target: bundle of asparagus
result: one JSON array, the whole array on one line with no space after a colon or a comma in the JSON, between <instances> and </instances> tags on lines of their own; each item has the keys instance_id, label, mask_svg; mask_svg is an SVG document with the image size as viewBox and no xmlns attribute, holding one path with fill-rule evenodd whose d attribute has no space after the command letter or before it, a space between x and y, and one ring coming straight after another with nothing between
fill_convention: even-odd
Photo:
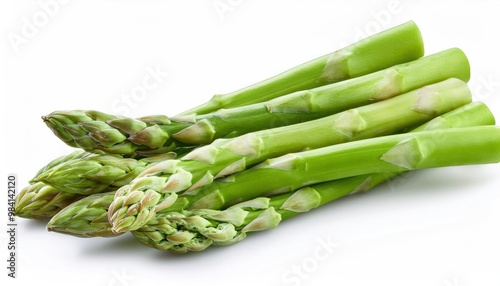
<instances>
[{"instance_id":1,"label":"bundle of asparagus","mask_svg":"<svg viewBox=\"0 0 500 286\"><path fill-rule=\"evenodd\" d=\"M81 237L111 237L130 232L144 245L158 249L178 252L201 251L212 245L228 245L242 240L248 233L276 227L280 221L320 206L343 196L366 191L402 173L417 169L500 162L500 130L487 106L480 102L474 102L467 84L470 74L469 62L461 49L454 48L423 57L423 43L418 27L411 21L367 38L335 52L303 64L276 76L229 94L214 96L209 102L175 116L151 115L135 119L88 110L56 111L42 118L57 137L67 144L82 149L50 162L37 173L16 199L16 215L27 218L50 219L47 226L49 230Z\"/></svg>"}]
</instances>

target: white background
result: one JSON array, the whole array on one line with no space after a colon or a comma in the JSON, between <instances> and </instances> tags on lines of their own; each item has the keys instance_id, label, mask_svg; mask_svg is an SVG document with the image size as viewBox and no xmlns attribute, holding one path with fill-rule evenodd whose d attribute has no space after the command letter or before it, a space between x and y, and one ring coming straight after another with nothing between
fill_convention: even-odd
<instances>
[{"instance_id":1,"label":"white background","mask_svg":"<svg viewBox=\"0 0 500 286\"><path fill-rule=\"evenodd\" d=\"M472 69L471 87L476 99L486 102L496 115L500 117L500 45L498 39L500 1L252 1L246 0L186 1L72 1L65 3L46 1L4 1L0 2L0 65L2 180L5 186L7 173L17 173L20 189L47 161L72 151L53 136L39 117L60 109L93 109L132 116L155 114L173 115L208 100L212 94L229 92L271 76L303 62L333 51L359 38L413 19L421 29L428 54L452 47L461 47L470 58ZM276 229L252 235L241 243L228 247L213 247L201 253L178 255L146 248L127 235L114 239L82 239L46 232L44 222L18 219L18 279L7 279L7 236L2 226L0 236L0 280L2 285L117 285L233 285L428 285L445 286L500 285L500 168L499 164L420 171L365 194L345 198L285 222ZM149 73L148 69L157 69L162 73L156 85L143 95L131 97L131 93ZM6 193L0 195L0 222L5 225L7 220ZM334 242L330 252L322 246L328 242Z\"/></svg>"}]
</instances>

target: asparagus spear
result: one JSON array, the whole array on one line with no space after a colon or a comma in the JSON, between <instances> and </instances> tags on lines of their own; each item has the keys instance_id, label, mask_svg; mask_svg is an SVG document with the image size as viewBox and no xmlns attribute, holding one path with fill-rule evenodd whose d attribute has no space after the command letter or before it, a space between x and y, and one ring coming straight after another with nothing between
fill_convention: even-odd
<instances>
[{"instance_id":1,"label":"asparagus spear","mask_svg":"<svg viewBox=\"0 0 500 286\"><path fill-rule=\"evenodd\" d=\"M321 183L299 189L293 192L266 197L258 197L232 206L224 210L202 209L178 212L159 213L144 226L132 232L138 241L147 246L160 250L167 250L180 253L195 251L201 251L212 245L228 245L236 243L246 238L248 233L275 228L282 221L303 212L307 212L324 204L352 193L364 192L393 177L397 173L377 173L368 175L363 175Z\"/></svg>"},{"instance_id":2,"label":"asparagus spear","mask_svg":"<svg viewBox=\"0 0 500 286\"><path fill-rule=\"evenodd\" d=\"M40 173L32 179L32 182L42 182L67 193L88 195L106 191L116 190L120 187L129 183L139 174L148 167L156 163L175 158L176 154L170 151L169 153L161 154L138 160L130 158L124 158L118 155L92 154L88 153L76 159L63 162Z\"/></svg>"},{"instance_id":3,"label":"asparagus spear","mask_svg":"<svg viewBox=\"0 0 500 286\"><path fill-rule=\"evenodd\" d=\"M88 155L88 153L82 150L76 150L67 155L61 156L51 161L39 170L34 177L35 178L41 174L50 170L66 162L67 162L80 159ZM29 181L33 183L33 180Z\"/></svg>"},{"instance_id":4,"label":"asparagus spear","mask_svg":"<svg viewBox=\"0 0 500 286\"><path fill-rule=\"evenodd\" d=\"M200 145L211 143L215 138L233 137L259 130L272 128L317 119L349 109L389 98L418 88L454 77L467 82L470 76L470 67L466 56L461 50L454 48L407 63L397 65L390 68L352 79L307 90L299 91L268 101L237 108L220 110L214 113L200 116L196 116L193 124L172 135L173 138L185 144Z\"/></svg>"},{"instance_id":5,"label":"asparagus spear","mask_svg":"<svg viewBox=\"0 0 500 286\"><path fill-rule=\"evenodd\" d=\"M62 209L72 203L84 197L83 195L80 195L63 192L48 185L42 182L38 182L24 188L17 196L15 202L15 214L20 217L38 219L43 219L50 218Z\"/></svg>"},{"instance_id":6,"label":"asparagus spear","mask_svg":"<svg viewBox=\"0 0 500 286\"><path fill-rule=\"evenodd\" d=\"M110 204L97 207L88 207L93 202L88 199L75 202L72 206L69 206L52 218L48 224L48 228L54 231L77 236L108 236L119 235L112 231L111 225L105 222L102 218L107 216L107 212ZM475 102L458 108L443 115L436 117L415 130L433 130L495 124L494 117L486 105L480 102ZM144 243L160 249L165 249L170 245L164 236L172 233L166 233L167 226L163 229L159 229L159 224L158 218L170 212L160 212L143 227L133 233ZM110 202L113 200L114 192L93 195L94 197L101 197L102 200ZM73 217L79 217L79 222L78 227L72 226ZM99 228L96 228L94 221L100 221ZM158 224L154 229L148 227L155 224ZM79 214L85 210L85 215Z\"/></svg>"},{"instance_id":7,"label":"asparagus spear","mask_svg":"<svg viewBox=\"0 0 500 286\"><path fill-rule=\"evenodd\" d=\"M92 154L81 151L76 151L60 157L50 162L38 171L34 178L30 180L31 185L24 188L15 199L15 209L16 215L21 217L39 219L50 218L63 208L87 195L100 192L109 192L131 181L134 177L149 165L176 157L174 153L168 153L142 159L138 161L133 159L124 159L116 156Z\"/></svg>"},{"instance_id":8,"label":"asparagus spear","mask_svg":"<svg viewBox=\"0 0 500 286\"><path fill-rule=\"evenodd\" d=\"M143 244L161 250L171 250L177 252L200 251L211 245L227 245L235 243L245 238L247 233L264 230L276 227L281 221L320 206L326 203L349 194L368 191L377 185L394 177L405 170L390 173L373 173L324 182L301 188L296 191L280 194L269 197L259 197L231 206L225 210L203 209L197 209L181 212L159 213L143 227L133 232L134 236ZM477 128L461 128L452 133L465 133L460 136L466 136L471 142L461 142L449 134L438 134L437 139L433 138L425 142L445 147L440 150L431 145L432 153L422 154L419 165L410 166L409 169L442 166L449 164L491 163L500 161L500 127ZM456 156L452 153L446 154L446 145L448 140L461 143L453 145L465 144L459 149L449 151L455 151L462 150L461 156ZM484 141L471 139L468 135L489 135L489 131L497 133ZM403 157L413 156L412 151L408 154L398 151L396 157L389 156L398 161ZM431 158L444 151L443 157L450 157L448 161ZM491 152L492 158L487 155L478 158L474 152ZM476 130L478 134L468 134L469 130ZM419 138L421 132L417 132L413 138ZM403 158L405 164L413 159ZM450 127L443 120L443 127ZM434 129L439 123L433 122ZM469 150L469 146L474 146L474 150ZM429 165L423 162L430 159Z\"/></svg>"},{"instance_id":9,"label":"asparagus spear","mask_svg":"<svg viewBox=\"0 0 500 286\"><path fill-rule=\"evenodd\" d=\"M157 116L135 119L92 111L75 110L71 111L56 111L42 118L55 135L72 147L80 147L90 152L98 150L110 153L123 154L130 157L164 152L175 149L175 146L208 144L217 138L238 136L249 132L316 119L358 106L384 99L453 77L468 81L470 70L467 58L460 49L451 49L408 63L398 65L390 68L353 79L312 89L300 91L272 100L232 109L225 109L209 114L168 119L164 116Z\"/></svg>"},{"instance_id":10,"label":"asparagus spear","mask_svg":"<svg viewBox=\"0 0 500 286\"><path fill-rule=\"evenodd\" d=\"M350 110L331 116L305 123L251 133L232 139L223 140L219 139L212 144L196 149L179 160L171 160L157 164L147 169L131 182L118 190L109 211L109 219L115 232L119 232L137 229L153 217L155 213L172 205L178 208L184 208L186 196L176 202L177 193L184 191L190 194L195 193L202 186L210 184L214 178L220 178L242 170L270 158L310 148L318 148L339 143L389 134L405 128L421 124L437 116L452 110L471 101L470 91L465 83L457 79L449 79L439 83L427 86L390 99Z\"/></svg>"},{"instance_id":11,"label":"asparagus spear","mask_svg":"<svg viewBox=\"0 0 500 286\"><path fill-rule=\"evenodd\" d=\"M88 155L85 151L77 150L67 155L56 158L40 169L32 180L30 180L30 184L21 191L16 198L14 206L16 215L20 217L40 219L49 218L55 214L59 210L82 197L78 195L65 193L58 190L41 182L37 182L36 177L43 173L51 171L63 164L77 161Z\"/></svg>"},{"instance_id":12,"label":"asparagus spear","mask_svg":"<svg viewBox=\"0 0 500 286\"><path fill-rule=\"evenodd\" d=\"M216 95L208 102L185 112L181 115L196 114L206 114L222 108L232 108L269 100L287 94L301 90L309 89L331 83L368 74L397 64L414 60L422 56L424 52L423 43L419 30L414 22L410 21L369 37L339 50L300 65L273 77L255 84L231 93Z\"/></svg>"},{"instance_id":13,"label":"asparagus spear","mask_svg":"<svg viewBox=\"0 0 500 286\"><path fill-rule=\"evenodd\" d=\"M48 230L80 237L114 237L121 234L110 232L111 227L107 219L107 210L114 197L114 191L109 192L99 193L87 196L75 202L64 208L51 218L47 226Z\"/></svg>"},{"instance_id":14,"label":"asparagus spear","mask_svg":"<svg viewBox=\"0 0 500 286\"><path fill-rule=\"evenodd\" d=\"M399 172L418 169L460 165L495 163L500 160L500 127L476 127L434 131L424 131L413 134L393 135L342 144L299 153L288 154L284 156L268 160L256 167L234 175L225 182L221 181L205 187L189 199L190 208L207 208L218 209L240 201L267 194L287 192L301 187L305 184L312 182L321 182L359 175L377 172Z\"/></svg>"}]
</instances>

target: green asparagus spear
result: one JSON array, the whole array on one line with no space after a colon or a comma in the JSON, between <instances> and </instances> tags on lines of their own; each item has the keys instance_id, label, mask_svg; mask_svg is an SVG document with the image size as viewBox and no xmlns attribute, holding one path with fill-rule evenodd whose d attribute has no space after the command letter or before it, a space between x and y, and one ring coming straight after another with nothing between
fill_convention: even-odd
<instances>
[{"instance_id":1,"label":"green asparagus spear","mask_svg":"<svg viewBox=\"0 0 500 286\"><path fill-rule=\"evenodd\" d=\"M49 218L54 215L58 211L71 203L81 198L82 196L74 194L68 194L56 189L41 182L37 182L36 177L43 173L52 171L54 169L63 164L71 164L71 162L77 161L88 155L85 151L78 150L67 155L56 158L39 170L35 176L30 182L31 184L23 189L16 198L14 206L16 215L21 217L39 219Z\"/></svg>"},{"instance_id":2,"label":"green asparagus spear","mask_svg":"<svg viewBox=\"0 0 500 286\"><path fill-rule=\"evenodd\" d=\"M288 154L281 157L270 159L256 167L234 175L226 181L221 181L203 188L196 194L189 198L190 208L207 208L218 209L240 201L267 194L288 192L301 187L310 182L321 182L359 175L377 172L399 172L418 169L460 165L495 163L500 160L500 127L476 127L434 131L425 131L409 134L393 135L342 144L299 153Z\"/></svg>"},{"instance_id":3,"label":"green asparagus spear","mask_svg":"<svg viewBox=\"0 0 500 286\"><path fill-rule=\"evenodd\" d=\"M271 78L231 93L214 96L209 102L187 111L182 114L206 114L222 108L232 108L265 101L300 90L304 90L335 82L368 74L397 64L414 60L422 56L424 52L423 43L419 30L415 23L410 21L369 37L337 51L298 66Z\"/></svg>"},{"instance_id":4,"label":"green asparagus spear","mask_svg":"<svg viewBox=\"0 0 500 286\"><path fill-rule=\"evenodd\" d=\"M52 161L41 169L34 178L30 180L32 184L24 188L15 199L15 214L21 217L39 219L50 218L63 208L87 195L100 192L115 190L120 186L130 182L133 178L148 166L158 162L174 158L175 153L167 153L138 160L120 158L116 156L93 154L82 151L76 151L64 156L60 157Z\"/></svg>"},{"instance_id":5,"label":"green asparagus spear","mask_svg":"<svg viewBox=\"0 0 500 286\"><path fill-rule=\"evenodd\" d=\"M87 196L67 206L52 217L47 226L48 230L80 237L114 237L120 235L119 233L114 233L111 231L111 227L107 219L107 210L114 197L114 191L109 192L99 193Z\"/></svg>"},{"instance_id":6,"label":"green asparagus spear","mask_svg":"<svg viewBox=\"0 0 500 286\"><path fill-rule=\"evenodd\" d=\"M213 113L202 115L167 119L163 116L157 116L140 119L135 119L111 115L95 111L58 111L45 116L44 120L56 135L69 145L75 147L80 147L90 152L101 151L122 154L130 157L165 152L184 145L190 146L207 144L218 138L233 137L255 131L317 119L348 109L378 101L453 77L466 81L469 81L470 69L467 58L461 50L454 48L407 63L401 64L390 68L353 79L308 90L299 91L273 100L232 109L223 109Z\"/></svg>"},{"instance_id":7,"label":"green asparagus spear","mask_svg":"<svg viewBox=\"0 0 500 286\"><path fill-rule=\"evenodd\" d=\"M38 182L24 188L17 196L15 202L15 214L20 217L26 218L41 219L51 218L53 216L62 209L72 203L84 197L85 196L63 192L50 186L49 186L42 182Z\"/></svg>"},{"instance_id":8,"label":"green asparagus spear","mask_svg":"<svg viewBox=\"0 0 500 286\"><path fill-rule=\"evenodd\" d=\"M208 115L197 116L192 125L172 135L174 139L183 143L197 145L210 144L214 139L239 136L254 131L282 126L317 119L349 109L389 98L424 86L442 81L449 78L457 78L467 82L470 76L470 69L468 61L465 55L461 50L454 48L407 63L402 64L357 78L308 90L299 91L266 102L245 106L241 108L224 109Z\"/></svg>"},{"instance_id":9,"label":"green asparagus spear","mask_svg":"<svg viewBox=\"0 0 500 286\"><path fill-rule=\"evenodd\" d=\"M368 175L363 175L316 184L288 193L280 194L268 197L258 197L232 206L224 210L200 209L178 212L159 213L144 226L138 230L132 231L133 235L144 245L161 250L167 250L180 253L205 250L210 245L228 245L236 243L246 238L248 233L275 228L282 221L303 212L307 212L324 204L352 193L366 191L394 176L396 173L377 173Z\"/></svg>"},{"instance_id":10,"label":"green asparagus spear","mask_svg":"<svg viewBox=\"0 0 500 286\"><path fill-rule=\"evenodd\" d=\"M221 140L194 150L179 160L171 160L157 164L147 169L129 184L122 187L118 190L109 211L109 219L115 232L119 232L137 229L143 225L159 211L169 207L184 208L186 196L176 202L177 193L185 191L190 195L196 193L201 186L208 185L216 178L220 178L245 169L267 159L310 148L318 148L344 142L390 134L408 127L415 126L470 102L471 98L470 91L465 83L457 79L449 79L439 83L427 86L387 100L342 112L338 114L309 122L247 134L233 139Z\"/></svg>"},{"instance_id":11,"label":"green asparagus spear","mask_svg":"<svg viewBox=\"0 0 500 286\"><path fill-rule=\"evenodd\" d=\"M51 219L47 227L54 231L77 236L111 236L115 235L111 228L111 225L101 220L100 228L96 228L96 224L94 222L106 215L110 205L101 205L97 208L88 206L91 202L88 199L75 202L73 206L69 206ZM494 117L486 105L480 102L475 102L456 109L433 119L417 130L435 130L439 129L464 127L494 124ZM170 242L164 238L166 228L161 230L157 226L154 230L148 227L157 223L156 218L160 218L162 214L167 212L160 212L142 228L133 233L138 237L142 236L144 240L140 241L144 243L160 249L164 249L168 246ZM112 201L114 197L114 192L99 194L93 196L106 197L104 200ZM72 227L72 217L80 217L78 228ZM87 212L85 216L79 214L82 210ZM145 240L144 234L152 240Z\"/></svg>"},{"instance_id":12,"label":"green asparagus spear","mask_svg":"<svg viewBox=\"0 0 500 286\"><path fill-rule=\"evenodd\" d=\"M67 193L88 195L106 191L116 190L120 187L129 183L139 174L148 167L156 163L175 158L176 154L170 151L169 153L161 154L138 160L130 158L123 158L119 155L87 154L76 159L65 162L39 173L36 177L31 180L34 182L42 182Z\"/></svg>"},{"instance_id":13,"label":"green asparagus spear","mask_svg":"<svg viewBox=\"0 0 500 286\"><path fill-rule=\"evenodd\" d=\"M232 206L222 211L211 209L197 209L180 212L159 213L144 226L138 230L133 231L134 236L143 244L160 250L171 250L176 252L201 251L211 245L227 245L235 243L245 238L247 233L264 230L276 227L281 221L325 204L338 198L355 193L368 191L377 185L394 177L404 171L389 173L373 173L324 182L301 188L296 191L280 194L268 197L258 197ZM461 156L455 156L452 152L442 156L450 156L449 164L496 162L500 161L500 127L490 127L480 131L486 133L491 129L497 134L483 141L475 140L469 145L464 145L462 151L471 153ZM439 134L437 139L430 139L430 144L447 144L448 134ZM490 162L486 155L480 159L474 155L474 151L480 151L493 152ZM442 121L425 126L428 128L437 128L441 122L444 128L449 128L448 122ZM429 165L420 165L420 167L439 166L446 160L435 160ZM428 157L421 160L420 163L437 154L428 153L423 155ZM477 148L472 152L468 149L471 145ZM470 129L459 129L459 131L469 132ZM407 156L408 154L398 152L398 155ZM437 148L432 147L433 151L437 153ZM482 150L481 144L488 149ZM422 135L418 131L415 136ZM446 145L443 149L446 153ZM459 157L465 160L460 161ZM451 139L456 143L456 139ZM421 128L414 131L425 129Z\"/></svg>"},{"instance_id":14,"label":"green asparagus spear","mask_svg":"<svg viewBox=\"0 0 500 286\"><path fill-rule=\"evenodd\" d=\"M50 170L62 164L73 160L77 160L82 158L88 156L88 153L82 150L76 150L67 155L61 156L51 161L46 165L40 169L34 177L35 178L41 174ZM29 182L33 183L33 179Z\"/></svg>"}]
</instances>

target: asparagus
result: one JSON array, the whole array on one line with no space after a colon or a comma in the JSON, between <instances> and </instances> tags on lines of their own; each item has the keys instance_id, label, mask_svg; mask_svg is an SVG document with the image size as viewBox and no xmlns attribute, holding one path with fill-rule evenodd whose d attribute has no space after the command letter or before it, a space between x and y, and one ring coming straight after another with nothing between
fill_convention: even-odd
<instances>
[{"instance_id":1,"label":"asparagus","mask_svg":"<svg viewBox=\"0 0 500 286\"><path fill-rule=\"evenodd\" d=\"M114 197L115 191L111 191L89 195L67 206L53 216L47 225L47 230L68 234L79 237L114 237L120 235L119 233L114 233L111 231L111 227L107 219L107 210Z\"/></svg>"},{"instance_id":2,"label":"asparagus","mask_svg":"<svg viewBox=\"0 0 500 286\"><path fill-rule=\"evenodd\" d=\"M423 43L419 30L415 23L410 21L369 37L337 51L307 62L271 78L231 93L220 95L215 95L209 102L182 113L182 115L195 114L206 114L222 108L232 108L269 100L287 94L301 90L309 89L323 85L371 73L400 63L414 60L422 56L424 52Z\"/></svg>"},{"instance_id":3,"label":"asparagus","mask_svg":"<svg viewBox=\"0 0 500 286\"><path fill-rule=\"evenodd\" d=\"M201 147L184 156L181 160L171 160L159 163L145 170L128 185L123 186L118 190L109 211L109 219L115 232L119 232L137 229L146 223L157 212L169 207L184 208L186 196L177 201L177 193L183 191L187 194L196 194L200 187L212 183L214 179L227 176L270 158L310 148L318 148L339 143L390 134L408 127L415 126L470 102L471 98L470 91L465 83L457 79L449 79L439 83L427 86L387 100L342 112L335 115L304 123L247 134L233 139L217 140L212 144Z\"/></svg>"},{"instance_id":4,"label":"asparagus","mask_svg":"<svg viewBox=\"0 0 500 286\"><path fill-rule=\"evenodd\" d=\"M56 167L62 164L73 160L77 160L82 158L88 155L89 154L82 150L76 150L67 155L61 156L51 161L39 170L34 177L35 178L41 174L45 172L47 172ZM33 180L29 181L33 183Z\"/></svg>"},{"instance_id":5,"label":"asparagus","mask_svg":"<svg viewBox=\"0 0 500 286\"><path fill-rule=\"evenodd\" d=\"M51 218L53 216L62 209L72 203L84 197L83 195L72 194L58 190L42 182L38 182L24 188L17 196L15 202L15 214L20 217L26 218L41 219Z\"/></svg>"},{"instance_id":6,"label":"asparagus","mask_svg":"<svg viewBox=\"0 0 500 286\"><path fill-rule=\"evenodd\" d=\"M370 161L376 160L394 165L388 167L373 161L373 166L363 170L355 169L343 174L340 167L333 167L329 164L322 167L324 173L333 172L338 174L328 176L323 174L315 178L309 177L311 173L305 174L299 186L307 184L307 180L320 181L324 178L343 178L300 188L296 191L279 194L271 197L259 197L231 206L223 211L213 210L223 205L218 202L210 204L208 209L195 209L182 212L159 213L147 225L133 233L138 240L145 245L162 250L167 249L177 252L200 251L211 245L227 245L235 243L245 238L247 233L274 228L283 220L302 212L306 212L345 195L366 191L402 172L415 169L468 164L496 163L500 161L500 128L493 126L485 127L481 126L440 132L426 131L417 132L411 136L398 136L405 138L393 146L393 141L386 146L368 147L370 150L358 158L365 158ZM253 188L245 188L252 195L244 194L238 199L246 199L255 194L255 188L263 192L273 190L260 182L251 181ZM273 176L273 181L282 182L281 188L294 189L294 186ZM483 156L476 156L476 152L488 152ZM359 174L364 172L368 174L347 177L351 174ZM387 173L370 173L380 171L379 166ZM298 168L303 171L294 175L304 174L306 168ZM233 189L232 192L244 192L240 189ZM353 161L342 160L341 165ZM480 140L468 136L480 136ZM414 162L416 153L419 158ZM271 177L266 177L268 184ZM451 152L459 152L458 156ZM461 141L462 137L469 140ZM223 194L222 187L218 190ZM384 151L376 150L381 147ZM319 165L326 164L318 161ZM309 167L313 163L307 163ZM279 168L283 167L281 162Z\"/></svg>"},{"instance_id":7,"label":"asparagus","mask_svg":"<svg viewBox=\"0 0 500 286\"><path fill-rule=\"evenodd\" d=\"M167 250L180 253L195 251L201 251L212 245L230 245L245 239L248 233L275 228L282 221L303 212L307 212L326 203L349 194L366 191L395 175L395 173L380 173L376 174L364 175L321 183L299 189L293 192L267 197L260 197L234 205L224 210L203 209L179 212L160 213L148 222L148 224L139 229L132 232L138 241L147 246L160 250Z\"/></svg>"},{"instance_id":8,"label":"asparagus","mask_svg":"<svg viewBox=\"0 0 500 286\"><path fill-rule=\"evenodd\" d=\"M23 189L15 199L15 214L20 217L39 219L50 218L63 208L87 195L100 192L115 190L120 186L129 182L139 173L147 167L157 162L167 160L175 157L175 153L167 153L138 160L121 158L116 156L92 154L81 151L76 151L55 159L39 170L35 176L30 180L31 184Z\"/></svg>"},{"instance_id":9,"label":"asparagus","mask_svg":"<svg viewBox=\"0 0 500 286\"><path fill-rule=\"evenodd\" d=\"M42 182L38 182L35 178L41 174L52 170L63 164L67 164L79 160L87 155L85 151L78 150L64 156L59 157L53 160L39 170L33 179L29 180L31 184L24 188L17 196L14 203L16 215L20 217L39 219L49 218L55 214L59 210L82 197L78 195L62 192Z\"/></svg>"},{"instance_id":10,"label":"asparagus","mask_svg":"<svg viewBox=\"0 0 500 286\"><path fill-rule=\"evenodd\" d=\"M86 195L94 194L99 192L115 190L124 185L128 184L134 178L149 166L158 162L162 162L176 157L175 153L170 152L138 160L130 158L124 158L118 155L92 154L87 153L83 156L76 159L66 161L41 172L32 179L32 182L41 182L68 193Z\"/></svg>"},{"instance_id":11,"label":"asparagus","mask_svg":"<svg viewBox=\"0 0 500 286\"><path fill-rule=\"evenodd\" d=\"M413 134L392 135L353 142L297 153L288 154L281 157L270 159L256 167L234 175L226 181L220 181L204 188L190 198L190 208L207 208L218 209L236 202L267 194L288 192L311 182L321 182L359 175L377 172L399 172L418 169L460 165L495 163L500 159L500 127L481 126L476 127L434 131L423 131Z\"/></svg>"},{"instance_id":12,"label":"asparagus","mask_svg":"<svg viewBox=\"0 0 500 286\"><path fill-rule=\"evenodd\" d=\"M87 236L113 236L113 232L110 224L103 221L100 225L101 229L97 229L92 222L107 215L109 205L106 206L102 205L97 208L88 208L89 200L75 202L73 206L69 206L51 219L48 225L49 229L55 231L78 236L82 236L82 232ZM456 109L433 119L415 130L432 130L450 128L454 128L494 124L494 118L487 106L480 102L475 102ZM135 236L139 238L141 242L162 249L162 243L166 243L165 239L159 239L163 231L158 229L159 225L154 231L150 226L155 224L157 218L159 218L164 214L169 212L160 212L154 217L144 226L138 230L133 232ZM85 218L80 220L78 228L70 227L70 225L74 216ZM97 194L94 196L108 196L109 202L111 202L114 196L114 192L103 194ZM83 210L88 211L85 216L79 214ZM150 241L144 236L150 237Z\"/></svg>"},{"instance_id":13,"label":"asparagus","mask_svg":"<svg viewBox=\"0 0 500 286\"><path fill-rule=\"evenodd\" d=\"M407 63L401 64L357 78L306 90L299 91L265 102L245 106L240 108L224 109L213 113L195 117L193 124L170 136L183 144L199 145L210 144L214 139L239 136L250 132L317 119L349 109L382 100L431 84L439 82L452 77L468 82L470 75L470 67L466 56L461 50L454 48Z\"/></svg>"},{"instance_id":14,"label":"asparagus","mask_svg":"<svg viewBox=\"0 0 500 286\"><path fill-rule=\"evenodd\" d=\"M190 146L207 144L218 138L233 137L259 130L302 122L319 118L351 108L384 99L453 77L468 82L470 70L467 58L461 50L454 48L408 63L401 64L390 68L353 79L312 89L299 91L268 101L231 109L223 109L209 114L168 119L165 115L136 119L112 115L90 110L56 111L42 118L55 135L72 147L80 147L89 152L102 151L109 153L123 154L130 157L160 153L172 150L179 146Z\"/></svg>"}]
</instances>

